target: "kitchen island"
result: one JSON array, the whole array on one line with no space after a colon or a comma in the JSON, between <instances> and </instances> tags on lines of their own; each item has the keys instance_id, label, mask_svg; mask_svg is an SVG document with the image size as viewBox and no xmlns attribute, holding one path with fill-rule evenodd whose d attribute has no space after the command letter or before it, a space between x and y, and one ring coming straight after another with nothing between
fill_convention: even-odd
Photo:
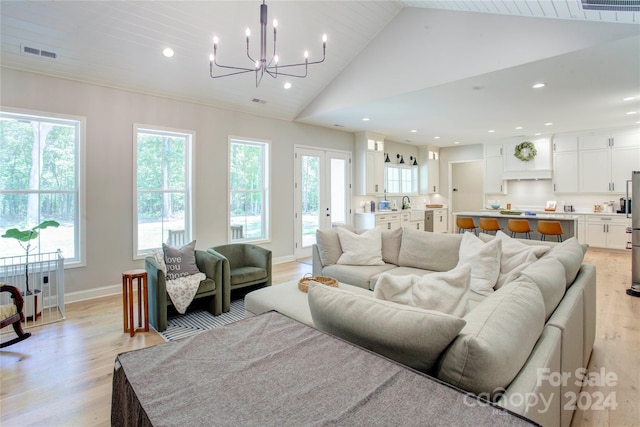
<instances>
[{"instance_id":1,"label":"kitchen island","mask_svg":"<svg viewBox=\"0 0 640 427\"><path fill-rule=\"evenodd\" d=\"M454 219L454 232L457 232L456 222L457 216L466 217L471 217L478 228L479 233L479 218L496 218L503 232L510 235L507 226L509 219L528 219L532 232L530 233L531 239L540 240L541 236L537 231L537 225L538 221L559 221L563 230L562 239L565 240L571 237L578 236L578 221L581 216L567 213L556 213L552 212L538 213L534 213L530 215L523 213L519 215L501 213L500 210L489 210L485 211L465 212L457 212L453 213ZM553 241L557 238L548 235L547 239ZM522 235L517 236L522 237Z\"/></svg>"}]
</instances>

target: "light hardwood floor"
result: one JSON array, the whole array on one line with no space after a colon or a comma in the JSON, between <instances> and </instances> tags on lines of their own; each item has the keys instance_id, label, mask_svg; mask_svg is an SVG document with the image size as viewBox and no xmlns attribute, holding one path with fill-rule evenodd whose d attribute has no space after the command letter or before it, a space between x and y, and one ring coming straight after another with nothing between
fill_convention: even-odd
<instances>
[{"instance_id":1,"label":"light hardwood floor","mask_svg":"<svg viewBox=\"0 0 640 427\"><path fill-rule=\"evenodd\" d=\"M132 339L122 331L122 315L121 296L116 295L66 305L66 320L53 324L30 329L33 334L31 338L0 351L0 423L1 427L21 426L110 426L111 386L113 363L119 353L165 342L156 332L138 333ZM598 391L607 395L613 391L618 405L616 410L586 410L577 412L571 426L640 426L640 337L638 324L640 320L640 299L627 296L625 292L630 283L630 255L626 253L597 252L590 250L584 261L597 265L597 336L589 367L590 371L597 372L601 369L617 375L616 385L587 387L583 390L592 398ZM311 265L292 262L274 266L274 284L299 278L311 270Z\"/></svg>"}]
</instances>

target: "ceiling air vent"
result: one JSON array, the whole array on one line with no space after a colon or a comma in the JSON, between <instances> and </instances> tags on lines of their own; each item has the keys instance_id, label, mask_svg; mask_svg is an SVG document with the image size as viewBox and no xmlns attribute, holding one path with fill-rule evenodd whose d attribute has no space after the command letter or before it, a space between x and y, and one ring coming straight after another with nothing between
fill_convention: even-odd
<instances>
[{"instance_id":1,"label":"ceiling air vent","mask_svg":"<svg viewBox=\"0 0 640 427\"><path fill-rule=\"evenodd\" d=\"M251 101L251 102L256 103L262 104L266 104L266 101L258 98L253 98Z\"/></svg>"},{"instance_id":2,"label":"ceiling air vent","mask_svg":"<svg viewBox=\"0 0 640 427\"><path fill-rule=\"evenodd\" d=\"M582 4L582 8L585 10L605 11L628 12L640 12L640 0L581 0Z\"/></svg>"},{"instance_id":3,"label":"ceiling air vent","mask_svg":"<svg viewBox=\"0 0 640 427\"><path fill-rule=\"evenodd\" d=\"M44 57L54 59L58 58L56 53L27 46L23 46L22 49L23 53L25 53Z\"/></svg>"}]
</instances>

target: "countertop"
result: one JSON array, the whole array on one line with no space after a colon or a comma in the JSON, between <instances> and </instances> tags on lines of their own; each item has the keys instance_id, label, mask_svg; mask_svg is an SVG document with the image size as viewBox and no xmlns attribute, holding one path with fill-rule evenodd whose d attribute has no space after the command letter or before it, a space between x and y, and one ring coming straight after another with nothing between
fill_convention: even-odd
<instances>
[{"instance_id":1,"label":"countertop","mask_svg":"<svg viewBox=\"0 0 640 427\"><path fill-rule=\"evenodd\" d=\"M580 214L576 213L564 213L534 212L537 215L526 215L523 213L519 215L500 214L500 210L483 210L485 211L467 212L456 212L455 215L491 217L504 218L516 218L520 217L534 219L538 218L543 219L576 220L580 218Z\"/></svg>"}]
</instances>

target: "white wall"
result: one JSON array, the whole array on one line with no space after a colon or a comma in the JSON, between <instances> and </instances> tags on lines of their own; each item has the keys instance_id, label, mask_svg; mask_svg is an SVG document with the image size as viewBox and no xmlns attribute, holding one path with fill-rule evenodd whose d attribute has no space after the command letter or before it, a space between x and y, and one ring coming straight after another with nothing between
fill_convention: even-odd
<instances>
[{"instance_id":1,"label":"white wall","mask_svg":"<svg viewBox=\"0 0 640 427\"><path fill-rule=\"evenodd\" d=\"M86 267L67 269L65 276L66 292L72 294L70 300L92 296L89 290L109 286L112 292L121 281L121 272L133 268L143 268L143 261L134 261L132 243L133 221L133 123L192 130L196 132L195 155L195 236L198 250L227 242L228 135L272 140L271 198L271 242L263 246L272 249L274 260L292 259L294 252L294 187L294 144L299 144L353 151L355 136L351 133L252 115L224 109L90 84L2 68L0 106L86 117L86 226L87 250Z\"/></svg>"}]
</instances>

